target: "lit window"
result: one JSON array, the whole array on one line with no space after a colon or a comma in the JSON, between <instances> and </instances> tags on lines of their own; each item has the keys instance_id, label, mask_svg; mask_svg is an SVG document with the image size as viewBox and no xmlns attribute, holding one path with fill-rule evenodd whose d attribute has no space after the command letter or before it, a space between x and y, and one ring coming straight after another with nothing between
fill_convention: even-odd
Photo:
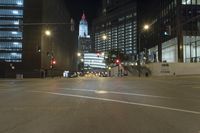
<instances>
[{"instance_id":1,"label":"lit window","mask_svg":"<svg viewBox=\"0 0 200 133\"><path fill-rule=\"evenodd\" d=\"M191 4L191 0L182 0L182 4L185 5L187 4Z\"/></svg>"},{"instance_id":2,"label":"lit window","mask_svg":"<svg viewBox=\"0 0 200 133\"><path fill-rule=\"evenodd\" d=\"M18 0L17 5L21 5L20 6L24 4L20 1L19 2Z\"/></svg>"},{"instance_id":3,"label":"lit window","mask_svg":"<svg viewBox=\"0 0 200 133\"><path fill-rule=\"evenodd\" d=\"M12 34L17 35L15 34L19 34L17 32L13 31Z\"/></svg>"},{"instance_id":4,"label":"lit window","mask_svg":"<svg viewBox=\"0 0 200 133\"><path fill-rule=\"evenodd\" d=\"M18 45L20 43L16 42L13 42L14 45Z\"/></svg>"},{"instance_id":5,"label":"lit window","mask_svg":"<svg viewBox=\"0 0 200 133\"><path fill-rule=\"evenodd\" d=\"M15 11L14 9L13 14L19 14L19 13L16 9Z\"/></svg>"},{"instance_id":6,"label":"lit window","mask_svg":"<svg viewBox=\"0 0 200 133\"><path fill-rule=\"evenodd\" d=\"M19 21L14 21L14 25L19 25Z\"/></svg>"}]
</instances>

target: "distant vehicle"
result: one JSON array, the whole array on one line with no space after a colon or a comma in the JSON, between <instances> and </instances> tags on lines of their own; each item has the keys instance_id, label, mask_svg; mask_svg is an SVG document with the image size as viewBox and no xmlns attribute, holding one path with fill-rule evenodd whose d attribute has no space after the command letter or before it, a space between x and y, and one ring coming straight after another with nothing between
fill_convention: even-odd
<instances>
[{"instance_id":1,"label":"distant vehicle","mask_svg":"<svg viewBox=\"0 0 200 133\"><path fill-rule=\"evenodd\" d=\"M78 74L76 72L70 71L68 74L68 78L73 78L78 77Z\"/></svg>"},{"instance_id":2,"label":"distant vehicle","mask_svg":"<svg viewBox=\"0 0 200 133\"><path fill-rule=\"evenodd\" d=\"M68 76L69 71L64 71L63 73L63 77L65 78L69 77Z\"/></svg>"},{"instance_id":3,"label":"distant vehicle","mask_svg":"<svg viewBox=\"0 0 200 133\"><path fill-rule=\"evenodd\" d=\"M77 72L69 71L64 71L63 73L63 77L67 78L71 78L78 77L78 73Z\"/></svg>"},{"instance_id":4,"label":"distant vehicle","mask_svg":"<svg viewBox=\"0 0 200 133\"><path fill-rule=\"evenodd\" d=\"M84 76L84 72L79 72L78 75L82 77Z\"/></svg>"},{"instance_id":5,"label":"distant vehicle","mask_svg":"<svg viewBox=\"0 0 200 133\"><path fill-rule=\"evenodd\" d=\"M108 77L108 73L106 72L100 72L99 76L102 77Z\"/></svg>"}]
</instances>

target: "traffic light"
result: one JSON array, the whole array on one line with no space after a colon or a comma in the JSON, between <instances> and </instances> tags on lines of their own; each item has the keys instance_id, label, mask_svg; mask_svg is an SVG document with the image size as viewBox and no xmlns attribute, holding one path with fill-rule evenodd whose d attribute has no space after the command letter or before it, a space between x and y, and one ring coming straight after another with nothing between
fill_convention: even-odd
<instances>
[{"instance_id":1,"label":"traffic light","mask_svg":"<svg viewBox=\"0 0 200 133\"><path fill-rule=\"evenodd\" d=\"M55 58L52 58L51 61L51 66L49 67L54 68L55 64L56 66L56 62Z\"/></svg>"},{"instance_id":2,"label":"traffic light","mask_svg":"<svg viewBox=\"0 0 200 133\"><path fill-rule=\"evenodd\" d=\"M118 66L120 64L120 60L118 59L117 58L115 62Z\"/></svg>"},{"instance_id":3,"label":"traffic light","mask_svg":"<svg viewBox=\"0 0 200 133\"><path fill-rule=\"evenodd\" d=\"M56 64L56 60L53 60L52 63L54 66Z\"/></svg>"}]
</instances>

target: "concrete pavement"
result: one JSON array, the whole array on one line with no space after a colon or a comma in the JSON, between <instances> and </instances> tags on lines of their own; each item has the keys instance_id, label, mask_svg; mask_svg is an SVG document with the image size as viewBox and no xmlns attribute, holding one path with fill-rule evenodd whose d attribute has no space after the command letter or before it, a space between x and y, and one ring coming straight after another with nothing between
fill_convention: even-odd
<instances>
[{"instance_id":1,"label":"concrete pavement","mask_svg":"<svg viewBox=\"0 0 200 133\"><path fill-rule=\"evenodd\" d=\"M200 129L200 76L187 76L185 77L161 77L139 78L135 77L115 78L84 78L60 79L56 78L52 79L34 79L12 80L0 80L0 133L36 133L87 133L199 133Z\"/></svg>"}]
</instances>

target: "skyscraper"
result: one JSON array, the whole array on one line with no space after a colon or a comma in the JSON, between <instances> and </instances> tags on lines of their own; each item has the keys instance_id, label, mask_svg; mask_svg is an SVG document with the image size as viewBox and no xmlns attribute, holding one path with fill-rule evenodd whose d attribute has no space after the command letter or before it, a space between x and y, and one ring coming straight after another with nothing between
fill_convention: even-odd
<instances>
[{"instance_id":1,"label":"skyscraper","mask_svg":"<svg viewBox=\"0 0 200 133\"><path fill-rule=\"evenodd\" d=\"M93 68L100 68L105 67L105 62L104 64L100 63L98 63L102 61L102 57L101 59L97 57L95 53L91 53L93 52L92 49L92 45L90 35L88 33L88 25L84 12L80 21L79 29L78 46L78 52L81 53L81 57L80 55L78 62L77 63L79 67L78 66L78 70L84 70L89 69L91 70ZM83 67L80 67L81 66Z\"/></svg>"},{"instance_id":2,"label":"skyscraper","mask_svg":"<svg viewBox=\"0 0 200 133\"><path fill-rule=\"evenodd\" d=\"M22 46L23 34L22 30L23 30L20 26L20 25L22 22L24 14L23 12L24 2L23 0L1 0L0 3L0 60L2 60L8 62L22 62Z\"/></svg>"},{"instance_id":3,"label":"skyscraper","mask_svg":"<svg viewBox=\"0 0 200 133\"><path fill-rule=\"evenodd\" d=\"M88 22L87 22L85 14L83 12L83 14L80 21L79 27L79 31L78 44L78 51L82 53L87 53L91 52L91 41L90 37L88 33Z\"/></svg>"},{"instance_id":4,"label":"skyscraper","mask_svg":"<svg viewBox=\"0 0 200 133\"><path fill-rule=\"evenodd\" d=\"M92 33L92 41L94 42L95 46L95 51L98 52L106 52L113 49L122 51L123 53L127 55L131 58L136 56L137 54L137 13L136 2L135 2L131 0L103 0L103 5L102 14L93 22Z\"/></svg>"},{"instance_id":5,"label":"skyscraper","mask_svg":"<svg viewBox=\"0 0 200 133\"><path fill-rule=\"evenodd\" d=\"M79 37L87 37L88 35L88 23L86 19L85 14L83 13L79 26Z\"/></svg>"}]
</instances>

